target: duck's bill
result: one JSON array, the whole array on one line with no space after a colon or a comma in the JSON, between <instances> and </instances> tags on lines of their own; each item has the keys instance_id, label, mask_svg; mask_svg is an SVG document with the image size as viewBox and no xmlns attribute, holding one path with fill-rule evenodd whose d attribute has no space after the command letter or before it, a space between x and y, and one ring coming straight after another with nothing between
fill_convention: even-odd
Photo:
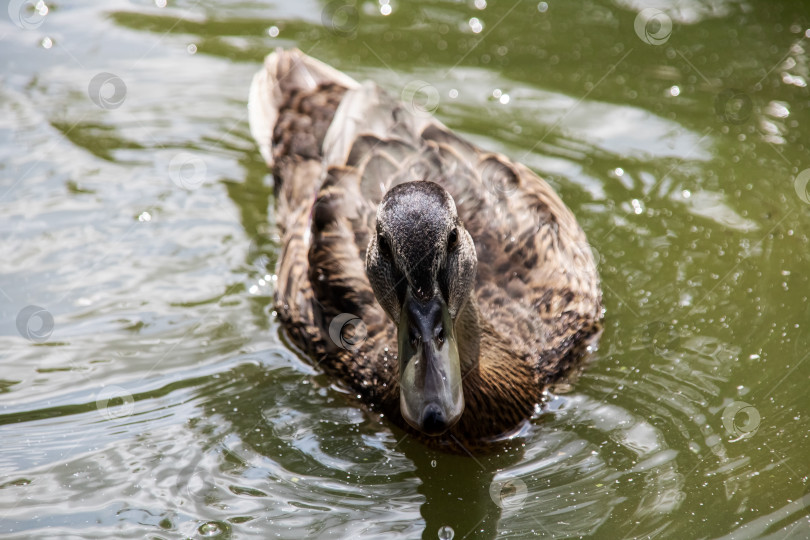
<instances>
[{"instance_id":1,"label":"duck's bill","mask_svg":"<svg viewBox=\"0 0 810 540\"><path fill-rule=\"evenodd\" d=\"M411 426L428 435L438 435L443 433L457 422L463 412L464 404L458 349L449 312L443 300L438 297L422 303L407 294L398 328L400 403L402 415Z\"/></svg>"}]
</instances>

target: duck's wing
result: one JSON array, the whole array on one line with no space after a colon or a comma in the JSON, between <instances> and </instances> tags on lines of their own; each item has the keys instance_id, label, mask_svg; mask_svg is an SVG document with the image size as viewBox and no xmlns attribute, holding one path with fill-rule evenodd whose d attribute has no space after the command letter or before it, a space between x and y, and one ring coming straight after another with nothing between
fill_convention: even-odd
<instances>
[{"instance_id":1,"label":"duck's wing","mask_svg":"<svg viewBox=\"0 0 810 540\"><path fill-rule=\"evenodd\" d=\"M335 372L358 392L367 390L375 403L396 395L393 364L387 369L384 358L395 355L395 330L376 301L365 274L364 259L369 230L377 206L362 195L360 176L367 166L369 175L375 166L382 175L385 162L377 160L360 170L347 163L331 165L324 161L324 138L331 125L351 125L345 120L333 121L346 92L361 86L347 76L297 50L278 50L270 55L253 80L248 103L251 132L274 176L276 205L276 221L281 237L281 253L277 267L276 311L293 341L307 353L316 357L323 368ZM348 144L359 152L366 140L348 133L344 138L329 144Z\"/></svg>"}]
</instances>

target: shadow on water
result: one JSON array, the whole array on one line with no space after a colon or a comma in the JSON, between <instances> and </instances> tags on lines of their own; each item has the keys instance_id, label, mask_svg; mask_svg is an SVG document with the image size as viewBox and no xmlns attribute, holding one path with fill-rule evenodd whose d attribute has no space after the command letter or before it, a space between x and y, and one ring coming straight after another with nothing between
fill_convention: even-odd
<instances>
[{"instance_id":1,"label":"shadow on water","mask_svg":"<svg viewBox=\"0 0 810 540\"><path fill-rule=\"evenodd\" d=\"M422 443L405 437L398 447L415 465L415 475L421 480L417 491L425 498L419 510L425 524L421 537L427 540L449 539L451 530L455 538L493 538L497 536L498 524L505 501L519 504L525 495L525 486L521 484L523 491L511 492L509 482L504 487L495 482L496 469L519 462L521 453L519 449L509 450L498 456L462 456L428 450Z\"/></svg>"}]
</instances>

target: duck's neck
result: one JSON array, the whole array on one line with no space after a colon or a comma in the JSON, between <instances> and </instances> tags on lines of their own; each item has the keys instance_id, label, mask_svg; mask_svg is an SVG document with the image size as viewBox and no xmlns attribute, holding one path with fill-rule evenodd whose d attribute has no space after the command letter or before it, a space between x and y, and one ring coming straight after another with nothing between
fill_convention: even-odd
<instances>
[{"instance_id":1,"label":"duck's neck","mask_svg":"<svg viewBox=\"0 0 810 540\"><path fill-rule=\"evenodd\" d=\"M514 352L505 337L497 333L480 312L476 297L472 296L465 304L457 317L455 326L464 388L465 413L453 433L460 438L489 438L503 433L519 425L521 421L529 417L540 397L540 388L535 374L527 358L522 357Z\"/></svg>"},{"instance_id":2,"label":"duck's neck","mask_svg":"<svg viewBox=\"0 0 810 540\"><path fill-rule=\"evenodd\" d=\"M455 324L456 339L458 346L462 374L468 373L470 370L475 369L479 366L480 354L481 330L481 315L479 311L475 297L473 296L465 302L457 316Z\"/></svg>"}]
</instances>

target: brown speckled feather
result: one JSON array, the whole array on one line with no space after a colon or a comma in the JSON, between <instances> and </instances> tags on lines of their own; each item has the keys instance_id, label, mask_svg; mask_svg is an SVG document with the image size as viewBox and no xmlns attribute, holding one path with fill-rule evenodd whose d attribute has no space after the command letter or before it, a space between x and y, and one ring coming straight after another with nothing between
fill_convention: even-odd
<instances>
[{"instance_id":1,"label":"brown speckled feather","mask_svg":"<svg viewBox=\"0 0 810 540\"><path fill-rule=\"evenodd\" d=\"M252 132L275 175L278 224L282 233L282 253L278 271L277 312L295 342L316 359L321 367L342 380L368 404L411 432L399 414L395 327L378 303L366 276L364 262L377 208L384 193L396 184L414 180L430 180L443 186L453 197L460 217L474 241L479 261L474 295L481 315L477 328L458 329L461 344L465 332L480 335L480 363L462 374L466 408L459 423L433 443L454 440L470 448L510 431L530 416L546 385L567 371L600 327L601 299L598 277L587 240L572 214L547 183L525 167L501 155L483 151L454 134L436 120L405 108L372 83L361 85L321 63L294 50L271 54L254 80L250 102ZM354 316L363 322L367 336L351 334L360 327L342 324Z\"/></svg>"}]
</instances>

